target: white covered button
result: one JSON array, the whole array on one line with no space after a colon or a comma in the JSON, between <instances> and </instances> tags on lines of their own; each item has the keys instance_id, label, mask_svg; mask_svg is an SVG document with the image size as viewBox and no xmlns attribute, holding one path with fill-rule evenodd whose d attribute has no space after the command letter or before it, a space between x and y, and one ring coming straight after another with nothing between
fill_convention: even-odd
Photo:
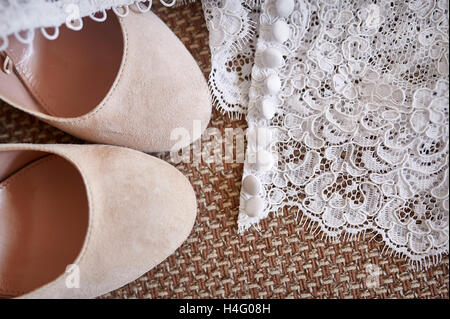
<instances>
[{"instance_id":1,"label":"white covered button","mask_svg":"<svg viewBox=\"0 0 450 319\"><path fill-rule=\"evenodd\" d=\"M274 39L280 43L283 43L289 39L290 34L290 30L288 25L285 21L281 20L276 21L272 26L272 34Z\"/></svg>"},{"instance_id":2,"label":"white covered button","mask_svg":"<svg viewBox=\"0 0 450 319\"><path fill-rule=\"evenodd\" d=\"M275 6L279 16L286 18L287 17L293 12L295 5L295 1L293 0L277 0Z\"/></svg>"},{"instance_id":3,"label":"white covered button","mask_svg":"<svg viewBox=\"0 0 450 319\"><path fill-rule=\"evenodd\" d=\"M256 197L252 197L246 201L245 208L245 213L250 217L255 217L259 216L263 212L265 205L264 201L261 197L255 196Z\"/></svg>"},{"instance_id":4,"label":"white covered button","mask_svg":"<svg viewBox=\"0 0 450 319\"><path fill-rule=\"evenodd\" d=\"M253 175L248 175L244 178L243 183L243 191L247 194L253 196L257 195L259 192L261 188L261 186L259 180Z\"/></svg>"},{"instance_id":5,"label":"white covered button","mask_svg":"<svg viewBox=\"0 0 450 319\"><path fill-rule=\"evenodd\" d=\"M261 112L265 119L269 120L273 118L275 114L276 110L276 106L274 102L270 99L264 99L261 104Z\"/></svg>"},{"instance_id":6,"label":"white covered button","mask_svg":"<svg viewBox=\"0 0 450 319\"><path fill-rule=\"evenodd\" d=\"M268 68L277 68L283 65L283 57L280 51L274 48L267 48L263 53L262 57L264 66Z\"/></svg>"},{"instance_id":7,"label":"white covered button","mask_svg":"<svg viewBox=\"0 0 450 319\"><path fill-rule=\"evenodd\" d=\"M268 93L271 94L275 95L276 94L280 91L281 87L281 81L278 75L277 74L273 74L269 76L268 76L265 81L265 86Z\"/></svg>"},{"instance_id":8,"label":"white covered button","mask_svg":"<svg viewBox=\"0 0 450 319\"><path fill-rule=\"evenodd\" d=\"M257 151L256 158L256 166L258 170L263 171L267 171L271 169L273 167L274 163L273 155L269 152L265 150L261 149Z\"/></svg>"}]
</instances>

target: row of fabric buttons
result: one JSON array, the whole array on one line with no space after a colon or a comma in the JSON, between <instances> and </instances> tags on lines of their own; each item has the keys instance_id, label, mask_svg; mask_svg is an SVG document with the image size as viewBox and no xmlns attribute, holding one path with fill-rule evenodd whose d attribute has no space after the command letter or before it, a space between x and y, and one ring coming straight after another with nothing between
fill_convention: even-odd
<instances>
[{"instance_id":1,"label":"row of fabric buttons","mask_svg":"<svg viewBox=\"0 0 450 319\"><path fill-rule=\"evenodd\" d=\"M254 175L247 175L243 180L242 189L247 198L245 202L245 213L250 217L258 217L264 211L265 205L263 198L259 196L262 189L260 182ZM277 94L281 89L281 82L280 77L275 73L271 73L264 81L265 90L267 95L262 99L260 106L260 113L266 120L270 120L275 116L276 110L276 105L271 97ZM277 69L283 65L283 57L281 52L277 49L273 47L269 47L262 53L262 63L265 68L272 69ZM268 146L266 145L254 145L257 150L256 159L256 167L258 171L266 171L271 169L274 164L273 154L263 148L257 146ZM280 19L272 25L272 38L268 41L274 41L281 44L287 41L290 35L290 30L288 25L285 21ZM275 6L278 16L282 18L287 18L293 12L295 5L295 0L276 0ZM260 130L263 129L263 134L270 137L270 133L267 128L260 127L253 131L260 136ZM259 138L249 138L249 143L257 143Z\"/></svg>"}]
</instances>

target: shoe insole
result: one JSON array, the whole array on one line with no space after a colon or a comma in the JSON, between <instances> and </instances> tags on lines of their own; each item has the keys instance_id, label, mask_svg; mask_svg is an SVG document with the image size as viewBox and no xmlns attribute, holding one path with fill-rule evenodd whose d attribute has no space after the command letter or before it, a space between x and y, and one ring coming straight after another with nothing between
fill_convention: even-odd
<instances>
[{"instance_id":1,"label":"shoe insole","mask_svg":"<svg viewBox=\"0 0 450 319\"><path fill-rule=\"evenodd\" d=\"M69 118L81 116L93 110L105 97L111 88L120 68L123 55L123 36L121 26L115 13L109 12L107 20L103 22L96 22L89 18L83 18L83 29L79 31L68 29L65 25L60 27L59 36L56 40L47 40L37 28L35 32L35 38L31 45L22 44L13 36L8 37L9 43L6 53L14 63L15 71L10 74L6 74L0 70L0 96L7 101L28 109L56 117Z\"/></svg>"},{"instance_id":2,"label":"shoe insole","mask_svg":"<svg viewBox=\"0 0 450 319\"><path fill-rule=\"evenodd\" d=\"M14 297L24 294L52 281L65 272L67 266L74 262L82 249L88 226L88 203L85 187L81 176L76 168L66 160L55 155L47 155L29 164L4 180L0 182L0 296L7 297Z\"/></svg>"}]
</instances>

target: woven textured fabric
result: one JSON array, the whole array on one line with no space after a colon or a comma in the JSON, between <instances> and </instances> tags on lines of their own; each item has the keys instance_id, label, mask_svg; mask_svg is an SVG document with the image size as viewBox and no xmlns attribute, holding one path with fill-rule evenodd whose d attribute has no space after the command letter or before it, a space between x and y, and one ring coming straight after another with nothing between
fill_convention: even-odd
<instances>
[{"instance_id":1,"label":"woven textured fabric","mask_svg":"<svg viewBox=\"0 0 450 319\"><path fill-rule=\"evenodd\" d=\"M101 298L425 298L449 298L449 265L448 256L444 257L440 264L420 272L408 265L406 259L390 256L388 252L382 252L383 245L377 241L361 240L335 243L321 239L321 234L298 223L293 212L286 211L282 215L263 220L261 224L261 232L251 229L242 236L237 233L237 221L243 164L185 164L176 165L190 180L196 192L199 206L197 221L189 238L172 256L139 279ZM208 43L208 35L200 2L169 9L155 4L155 11L183 41L196 59L207 77L210 70L210 57ZM18 111L3 103L0 107L0 142L67 143L78 143L82 142L27 115ZM245 120L232 120L215 110L210 126L224 132L225 128L246 128ZM168 155L163 153L162 158L169 159Z\"/></svg>"}]
</instances>

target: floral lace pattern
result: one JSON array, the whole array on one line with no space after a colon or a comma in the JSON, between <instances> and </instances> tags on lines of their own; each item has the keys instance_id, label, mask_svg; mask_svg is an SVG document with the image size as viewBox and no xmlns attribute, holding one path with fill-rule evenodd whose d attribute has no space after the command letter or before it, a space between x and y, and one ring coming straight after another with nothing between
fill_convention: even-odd
<instances>
[{"instance_id":1,"label":"floral lace pattern","mask_svg":"<svg viewBox=\"0 0 450 319\"><path fill-rule=\"evenodd\" d=\"M251 71L253 66L257 35L259 10L259 1L250 1L242 2L238 0L203 0L202 5L209 34L209 39L211 54L211 72L209 78L209 85L214 103L218 109L231 115L239 116L247 113L249 99L248 95L251 81Z\"/></svg>"},{"instance_id":2,"label":"floral lace pattern","mask_svg":"<svg viewBox=\"0 0 450 319\"><path fill-rule=\"evenodd\" d=\"M263 186L259 194L265 201L264 213L252 218L245 213L245 194L241 194L241 210L238 221L240 232L256 224L270 213L286 209L295 214L299 213L327 237L334 238L346 237L355 238L371 232L383 241L391 252L405 256L414 264L426 266L437 262L442 254L448 253L449 187L448 155L449 141L449 103L448 0L380 1L350 1L344 0L296 1L294 11L285 19L276 16L276 0L266 0L262 6L260 22L260 38L257 44L247 120L251 129L265 127L271 130L269 149L276 159L275 164L269 171L258 171L249 161L245 164L244 175L255 175ZM261 100L265 93L264 79L276 71L282 82L281 92L271 97L277 107L275 116L268 121L261 116ZM267 47L274 47L283 54L283 65L276 70L265 68L263 52ZM281 18L289 25L290 37L284 44L271 41L272 25ZM248 152L256 147L249 145Z\"/></svg>"}]
</instances>

